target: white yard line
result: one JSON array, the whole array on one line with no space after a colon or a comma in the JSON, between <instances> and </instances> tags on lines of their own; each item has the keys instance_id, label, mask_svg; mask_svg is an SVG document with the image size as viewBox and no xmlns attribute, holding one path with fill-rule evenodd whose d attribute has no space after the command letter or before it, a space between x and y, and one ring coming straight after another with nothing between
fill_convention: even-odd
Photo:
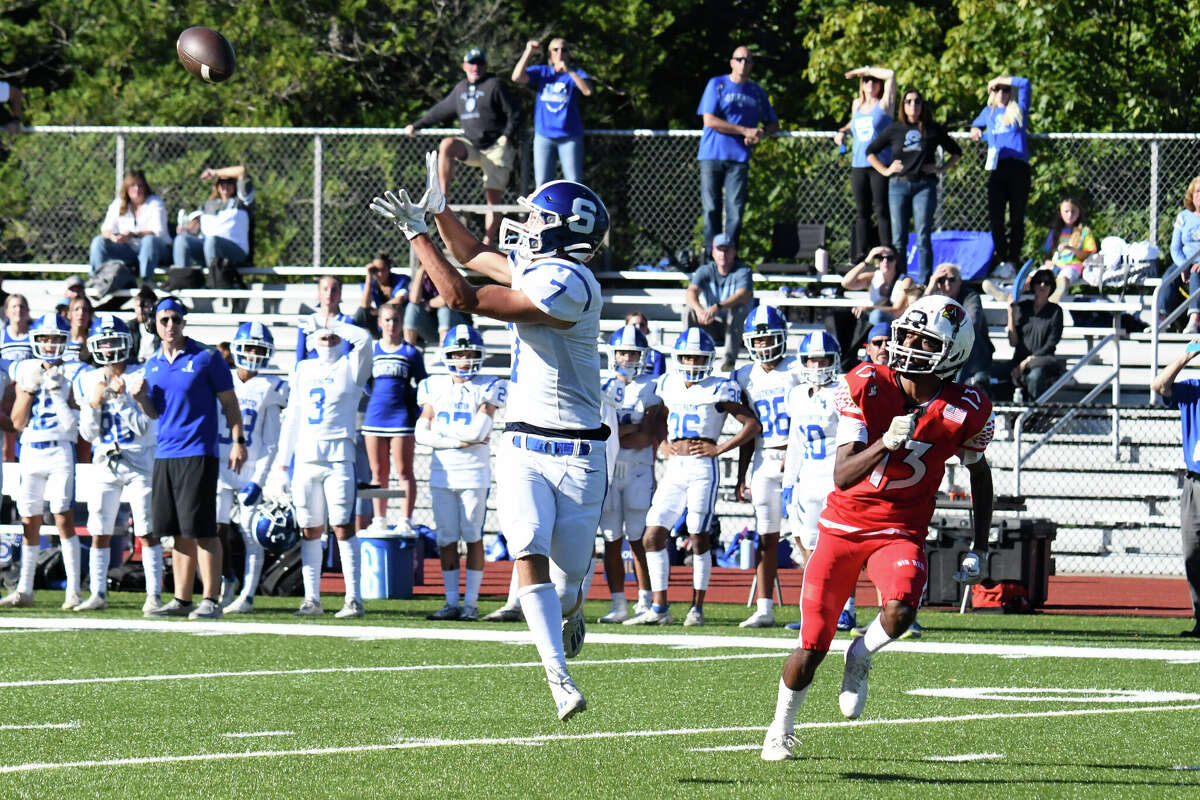
<instances>
[{"instance_id":1,"label":"white yard line","mask_svg":"<svg viewBox=\"0 0 1200 800\"><path fill-rule=\"evenodd\" d=\"M1002 759L1004 755L995 753L973 753L969 754L965 754L942 756L929 756L924 760L932 762L941 762L952 763L981 761Z\"/></svg>"},{"instance_id":2,"label":"white yard line","mask_svg":"<svg viewBox=\"0 0 1200 800\"><path fill-rule=\"evenodd\" d=\"M286 736L294 736L296 732L290 731L263 731L259 732L233 732L220 734L223 738L241 739L267 737Z\"/></svg>"},{"instance_id":3,"label":"white yard line","mask_svg":"<svg viewBox=\"0 0 1200 800\"><path fill-rule=\"evenodd\" d=\"M51 729L77 729L81 727L81 723L76 721L65 723L16 724L0 724L0 731L28 730Z\"/></svg>"},{"instance_id":4,"label":"white yard line","mask_svg":"<svg viewBox=\"0 0 1200 800\"><path fill-rule=\"evenodd\" d=\"M91 618L22 618L0 616L0 628L36 628L49 631L112 630L132 632L162 632L215 635L268 635L324 637L358 640L427 640L500 643L514 645L530 645L532 641L527 630L508 626L491 628L461 627L447 628L289 623L151 620ZM1169 649L1017 644L983 644L902 640L888 645L888 652L1036 658L1068 658L1158 661L1183 664L1200 663L1200 649ZM587 641L593 644L638 645L710 649L730 648L790 651L798 644L795 636L782 637L767 635L735 636L700 634L640 634L588 632ZM831 646L831 652L842 652L850 644L850 639L835 639Z\"/></svg>"},{"instance_id":5,"label":"white yard line","mask_svg":"<svg viewBox=\"0 0 1200 800\"><path fill-rule=\"evenodd\" d=\"M102 767L298 756L314 756L456 747L502 746L507 745L527 746L553 742L601 740L621 738L658 738L666 736L691 736L726 733L762 733L767 729L762 726L733 726L725 727L630 731L613 731L573 734L554 734L519 737L457 739L408 739L385 743L336 747L152 756L86 761L58 762L37 762L0 766L0 774L94 767ZM1200 704L1172 706L1151 706L1123 709L1114 708L1074 709L1058 711L985 714L920 718L840 721L796 725L797 730L810 729L860 727L884 725L905 725L1075 716L1200 710ZM753 749L761 745L745 745L742 749Z\"/></svg>"}]
</instances>

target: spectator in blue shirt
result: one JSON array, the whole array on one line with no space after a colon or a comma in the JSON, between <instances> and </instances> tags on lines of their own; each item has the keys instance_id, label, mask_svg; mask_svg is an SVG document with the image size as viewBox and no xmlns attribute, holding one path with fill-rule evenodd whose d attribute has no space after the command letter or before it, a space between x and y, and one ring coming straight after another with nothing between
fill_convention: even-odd
<instances>
[{"instance_id":1,"label":"spectator in blue shirt","mask_svg":"<svg viewBox=\"0 0 1200 800\"><path fill-rule=\"evenodd\" d=\"M529 40L521 57L513 70L511 78L514 83L528 85L537 95L534 118L534 137L533 152L535 184L539 186L553 178L555 159L560 163L564 180L582 182L583 154L583 126L579 109L579 96L591 96L594 86L589 74L570 62L567 40L556 38L550 41L547 65L528 66L530 59L542 49L541 41Z\"/></svg>"},{"instance_id":2,"label":"spectator in blue shirt","mask_svg":"<svg viewBox=\"0 0 1200 800\"><path fill-rule=\"evenodd\" d=\"M858 78L860 82L859 92L852 104L850 121L835 133L834 143L844 149L846 133L851 135L851 186L855 207L852 247L854 262L863 261L873 245L889 245L892 241L888 200L888 179L872 168L866 156L866 147L892 123L895 111L896 85L894 71L885 67L862 67L845 73L847 79ZM872 241L871 222L872 212L876 222L877 240ZM880 154L881 161L891 163L890 150Z\"/></svg>"},{"instance_id":3,"label":"spectator in blue shirt","mask_svg":"<svg viewBox=\"0 0 1200 800\"><path fill-rule=\"evenodd\" d=\"M152 480L152 529L156 535L174 537L173 567L175 596L168 604L147 612L147 616L213 619L223 616L218 601L223 550L216 531L216 498L218 475L218 402L224 413L232 439L228 465L234 472L240 471L247 454L242 418L229 367L218 352L184 336L184 309L178 300L168 297L157 303L154 321L163 345L146 363L141 373L128 377L128 390L148 417L156 419L157 441ZM199 606L192 603L193 585L198 565L204 596Z\"/></svg>"},{"instance_id":4,"label":"spectator in blue shirt","mask_svg":"<svg viewBox=\"0 0 1200 800\"><path fill-rule=\"evenodd\" d=\"M1029 79L1015 76L1000 76L988 82L988 103L972 123L970 135L973 141L984 140L988 146L985 168L988 172L988 202L990 225L994 245L993 266L1006 262L1013 268L1022 262L1021 254L1024 238L1026 208L1031 185L1027 131L1031 94ZM1010 277L1006 268L998 273L998 278ZM1005 210L1007 206L1010 221L1006 232Z\"/></svg>"},{"instance_id":5,"label":"spectator in blue shirt","mask_svg":"<svg viewBox=\"0 0 1200 800\"><path fill-rule=\"evenodd\" d=\"M394 264L388 251L379 251L366 266L366 274L360 298L360 305L353 317L354 324L366 330L376 339L380 338L380 330L378 322L378 314L383 305L393 302L402 307L408 302L410 279L408 275L393 271Z\"/></svg>"},{"instance_id":6,"label":"spectator in blue shirt","mask_svg":"<svg viewBox=\"0 0 1200 800\"><path fill-rule=\"evenodd\" d=\"M1186 468L1181 497L1181 550L1196 622L1193 628L1181 632L1180 636L1200 638L1200 458L1200 380L1193 378L1177 381L1176 378L1185 366L1196 357L1199 350L1192 350L1192 346L1200 343L1200 339L1194 339L1177 359L1163 368L1152 382L1151 389L1180 411L1181 418L1183 454Z\"/></svg>"},{"instance_id":7,"label":"spectator in blue shirt","mask_svg":"<svg viewBox=\"0 0 1200 800\"><path fill-rule=\"evenodd\" d=\"M1172 283L1170 290L1162 292L1159 313L1167 315L1178 303L1179 292L1186 281L1188 287L1190 320L1184 333L1200 333L1200 258L1194 263L1188 263L1200 253L1200 175L1189 183L1184 198L1184 206L1174 221L1170 248L1172 263L1176 266L1188 266Z\"/></svg>"},{"instance_id":8,"label":"spectator in blue shirt","mask_svg":"<svg viewBox=\"0 0 1200 800\"><path fill-rule=\"evenodd\" d=\"M717 342L725 340L725 355L720 369L727 372L733 369L742 341L743 329L753 291L752 275L750 267L737 259L736 245L727 233L715 235L711 248L712 260L698 268L693 274L685 295L685 301L688 308L685 321L688 326L700 326Z\"/></svg>"},{"instance_id":9,"label":"spectator in blue shirt","mask_svg":"<svg viewBox=\"0 0 1200 800\"><path fill-rule=\"evenodd\" d=\"M738 46L730 59L731 74L714 77L707 84L697 111L704 121L698 155L700 170L704 244L706 252L710 250L715 236L724 231L736 246L740 234L741 220L747 196L748 170L751 148L778 131L778 119L765 90L748 78L754 60L746 46ZM724 209L724 225L722 225L722 194Z\"/></svg>"}]
</instances>

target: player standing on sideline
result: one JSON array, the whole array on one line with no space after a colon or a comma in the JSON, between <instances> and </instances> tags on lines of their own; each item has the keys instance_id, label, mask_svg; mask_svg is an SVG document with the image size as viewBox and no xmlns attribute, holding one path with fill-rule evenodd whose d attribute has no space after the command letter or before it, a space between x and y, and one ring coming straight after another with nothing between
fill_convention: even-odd
<instances>
[{"instance_id":1,"label":"player standing on sideline","mask_svg":"<svg viewBox=\"0 0 1200 800\"><path fill-rule=\"evenodd\" d=\"M506 430L497 457L498 515L511 553L516 557L522 610L539 653L560 719L565 721L586 708L586 700L569 675L565 658L579 653L585 637L582 584L591 566L594 541L607 481L605 441L611 432L603 425L598 337L603 302L598 282L585 265L602 245L610 220L602 200L584 184L553 180L517 202L530 211L524 223L504 220L500 238L515 249L507 255L478 241L448 210L437 180L437 155L427 155L428 185L420 203L413 203L405 191L373 200L372 209L395 223L411 243L431 279L451 308L511 322L514 332ZM426 211L434 211L439 233L458 262L502 284L473 288L426 235Z\"/></svg>"},{"instance_id":2,"label":"player standing on sideline","mask_svg":"<svg viewBox=\"0 0 1200 800\"><path fill-rule=\"evenodd\" d=\"M622 539L628 539L638 586L638 599L633 616L647 611L652 602L647 563L642 538L654 488L654 447L657 441L663 407L655 392L655 378L644 374L649 346L642 332L633 325L628 324L613 333L607 345L613 374L602 386L605 395L611 399L617 414L620 445L613 467L613 476L602 508L600 529L604 542L604 569L611 596L611 610L599 619L598 623L620 623L630 617L625 591L625 569L622 556Z\"/></svg>"},{"instance_id":3,"label":"player standing on sideline","mask_svg":"<svg viewBox=\"0 0 1200 800\"><path fill-rule=\"evenodd\" d=\"M669 579L669 556L666 547L670 529L685 511L692 546L693 596L684 626L704 625L703 603L712 569L709 532L719 485L718 455L752 441L762 430L752 411L740 402L741 392L735 382L712 374L716 348L711 336L696 326L683 331L674 343L672 368L655 382L655 392L669 412L667 418L667 442L663 447L668 459L663 479L655 490L643 537L653 598L650 609L625 621L625 625L672 624L667 595ZM741 429L722 444L716 444L729 413L741 423Z\"/></svg>"},{"instance_id":4,"label":"player standing on sideline","mask_svg":"<svg viewBox=\"0 0 1200 800\"><path fill-rule=\"evenodd\" d=\"M263 548L250 525L253 512L261 500L278 447L281 435L281 413L289 398L288 382L280 377L259 375L259 371L268 365L274 352L273 335L261 322L244 322L238 327L230 346L235 368L233 375L234 391L241 409L247 452L246 467L235 473L222 463L218 485L216 513L218 532L227 543L234 534L233 527L238 526L245 549L244 575L240 594L236 594L236 579L222 579L222 601L224 613L251 613L264 561ZM224 459L232 442L227 426L223 424L218 437L221 455Z\"/></svg>"},{"instance_id":5,"label":"player standing on sideline","mask_svg":"<svg viewBox=\"0 0 1200 800\"><path fill-rule=\"evenodd\" d=\"M789 389L786 406L791 425L784 463L782 486L782 507L806 564L818 542L818 520L827 496L835 487L833 475L835 459L834 443L838 427L839 414L835 406L836 382L840 373L840 348L836 339L825 331L815 331L804 336L798 349L800 384ZM843 631L853 627L854 595L852 591L836 627ZM786 625L789 630L800 630L800 621ZM848 610L851 618L847 627L842 628Z\"/></svg>"},{"instance_id":6,"label":"player standing on sideline","mask_svg":"<svg viewBox=\"0 0 1200 800\"><path fill-rule=\"evenodd\" d=\"M426 377L418 386L418 403L424 408L416 426L416 442L434 448L428 479L446 596L445 605L426 619L478 621L478 598L484 570L483 525L486 512L486 500L491 481L489 440L495 409L504 406L508 387L503 379L477 375L486 354L482 338L476 329L461 323L447 331L442 343L442 360L450 374ZM459 604L459 539L467 544L466 589L463 605Z\"/></svg>"},{"instance_id":7,"label":"player standing on sideline","mask_svg":"<svg viewBox=\"0 0 1200 800\"><path fill-rule=\"evenodd\" d=\"M135 535L141 540L147 597L143 607L144 614L161 607L163 568L162 545L151 530L151 495L155 442L154 424L126 389L128 379L142 368L133 362L132 335L124 321L110 313L100 313L92 323L85 345L98 368L79 370L74 383L75 396L80 400L79 432L82 438L91 442L95 478L87 489L88 531L92 538L89 561L91 597L75 607L76 612L107 609L107 582L111 539L123 493L127 493Z\"/></svg>"},{"instance_id":8,"label":"player standing on sideline","mask_svg":"<svg viewBox=\"0 0 1200 800\"><path fill-rule=\"evenodd\" d=\"M800 381L797 359L787 355L787 322L776 308L760 304L748 317L744 326L743 341L753 363L737 369L731 378L741 387L743 403L754 410L762 429L762 434L740 448L736 496L739 502L753 502L759 539L759 559L756 570L757 608L739 627L774 627L773 599L778 569L778 549L782 518L781 495L784 456L790 429L790 419L786 409L788 391ZM753 473L747 499L745 476L753 454Z\"/></svg>"},{"instance_id":9,"label":"player standing on sideline","mask_svg":"<svg viewBox=\"0 0 1200 800\"><path fill-rule=\"evenodd\" d=\"M294 453L295 459L291 482L297 524L302 528L301 553L305 599L295 614L302 616L320 616L324 613L320 597L322 554L321 536L328 521L336 538L345 579L346 592L343 608L334 615L338 618L356 618L364 616L360 587L361 565L361 540L355 535L356 475L356 418L358 405L371 370L371 338L364 329L328 318L327 325L312 332L307 340L315 346L316 356L296 363L280 441L279 469L286 471Z\"/></svg>"},{"instance_id":10,"label":"player standing on sideline","mask_svg":"<svg viewBox=\"0 0 1200 800\"><path fill-rule=\"evenodd\" d=\"M975 333L963 306L944 296L927 296L916 301L892 323L887 366L859 365L839 385L835 404L840 415L834 476L836 488L829 496L819 522L820 535L804 574L800 644L787 659L779 685L776 711L760 753L763 760L795 759L794 718L832 639L840 607L856 583L864 562L870 579L880 589L885 606L863 635L847 648L839 705L845 717L855 720L864 710L872 655L902 634L914 617L927 581L924 542L947 459L957 456L970 474L974 533L972 550L964 556L955 578L965 583L979 582L981 555L986 554L992 514L993 493L991 471L983 454L992 437L994 423L990 400L975 389L949 381L970 353Z\"/></svg>"},{"instance_id":11,"label":"player standing on sideline","mask_svg":"<svg viewBox=\"0 0 1200 800\"><path fill-rule=\"evenodd\" d=\"M72 394L72 380L82 365L77 362L63 363L70 330L67 320L52 312L39 318L31 328L30 335L34 358L15 362L10 367L12 378L17 387L11 418L14 429L20 433L20 484L16 498L24 532L18 588L0 601L0 607L29 607L33 605L33 586L37 563L44 503L48 503L57 528L67 581L63 610L69 610L80 604L81 546L75 533L73 512L75 468L74 450L78 426L78 404Z\"/></svg>"}]
</instances>

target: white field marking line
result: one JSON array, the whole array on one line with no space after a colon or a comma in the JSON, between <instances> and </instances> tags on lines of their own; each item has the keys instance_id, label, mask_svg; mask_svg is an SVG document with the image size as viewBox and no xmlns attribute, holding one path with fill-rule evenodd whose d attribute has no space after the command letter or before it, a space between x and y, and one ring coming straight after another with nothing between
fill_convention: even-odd
<instances>
[{"instance_id":1,"label":"white field marking line","mask_svg":"<svg viewBox=\"0 0 1200 800\"><path fill-rule=\"evenodd\" d=\"M45 686L119 683L273 676L359 673L392 673L407 672L544 667L540 661L466 664L436 664L354 667L307 668L284 670L259 670L195 673L77 678L42 679L0 682L0 689ZM675 657L635 657L620 659L573 659L572 665L602 666L628 664L680 663L771 658L779 658L776 653L747 653L739 654Z\"/></svg>"},{"instance_id":2,"label":"white field marking line","mask_svg":"<svg viewBox=\"0 0 1200 800\"><path fill-rule=\"evenodd\" d=\"M81 727L79 720L66 723L17 724L0 724L0 731L27 730L50 729L77 729Z\"/></svg>"},{"instance_id":3,"label":"white field marking line","mask_svg":"<svg viewBox=\"0 0 1200 800\"><path fill-rule=\"evenodd\" d=\"M294 736L296 732L290 731L263 731L261 732L233 732L220 734L222 737L227 738L239 739L265 737L286 736Z\"/></svg>"},{"instance_id":4,"label":"white field marking line","mask_svg":"<svg viewBox=\"0 0 1200 800\"><path fill-rule=\"evenodd\" d=\"M415 739L375 744L320 748L193 754L169 756L151 756L89 761L59 762L37 762L0 766L0 774L74 768L227 760L287 756L333 755L370 752L410 750L444 747L469 747L511 745L528 746L551 742L603 740L618 738L644 738L668 736L689 736L725 733L760 733L766 731L766 726L729 726L727 727L676 729L645 731L611 731L576 734L554 734L519 737L461 739ZM797 729L841 728L882 725L903 725L950 722L981 721L1169 711L1200 710L1200 704L1174 706L1153 706L1125 709L1112 708L1078 709L1059 711L982 714L920 718L869 720L854 720L800 724Z\"/></svg>"},{"instance_id":5,"label":"white field marking line","mask_svg":"<svg viewBox=\"0 0 1200 800\"><path fill-rule=\"evenodd\" d=\"M942 756L929 756L925 760L931 762L946 762L950 763L982 761L1002 759L1004 755L995 753L971 753L967 754Z\"/></svg>"},{"instance_id":6,"label":"white field marking line","mask_svg":"<svg viewBox=\"0 0 1200 800\"><path fill-rule=\"evenodd\" d=\"M532 645L532 640L527 631L471 628L430 628L416 627L288 623L148 620L91 618L30 618L2 617L0 629L18 627L63 631L97 630L232 635L246 634L325 637L355 640L428 640L470 642L489 642L516 645ZM1035 658L1074 658L1120 660L1141 660L1192 663L1200 662L1200 651L1122 647L1117 648L1052 645L979 644L904 640L888 644L888 652ZM667 647L764 649L778 652L792 650L798 643L797 637L729 636L697 634L649 635L598 632L588 634L587 641L593 644L638 645ZM842 652L849 646L851 639L834 639L830 652Z\"/></svg>"}]
</instances>

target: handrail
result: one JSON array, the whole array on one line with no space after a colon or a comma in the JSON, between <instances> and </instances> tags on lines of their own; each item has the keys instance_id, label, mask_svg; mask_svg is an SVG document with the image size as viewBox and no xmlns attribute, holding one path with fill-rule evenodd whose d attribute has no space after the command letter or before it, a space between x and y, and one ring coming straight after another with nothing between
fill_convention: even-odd
<instances>
[{"instance_id":1,"label":"handrail","mask_svg":"<svg viewBox=\"0 0 1200 800\"><path fill-rule=\"evenodd\" d=\"M1151 318L1156 321L1151 327L1151 361L1149 369L1148 384L1152 385L1158 370L1159 358L1160 332L1182 314L1191 300L1186 298L1160 321L1158 317L1161 294L1170 291L1174 279L1196 262L1200 256L1198 252L1183 265L1173 265L1164 274L1152 297ZM1155 405L1161 400L1151 388L1148 401L1150 405Z\"/></svg>"}]
</instances>

